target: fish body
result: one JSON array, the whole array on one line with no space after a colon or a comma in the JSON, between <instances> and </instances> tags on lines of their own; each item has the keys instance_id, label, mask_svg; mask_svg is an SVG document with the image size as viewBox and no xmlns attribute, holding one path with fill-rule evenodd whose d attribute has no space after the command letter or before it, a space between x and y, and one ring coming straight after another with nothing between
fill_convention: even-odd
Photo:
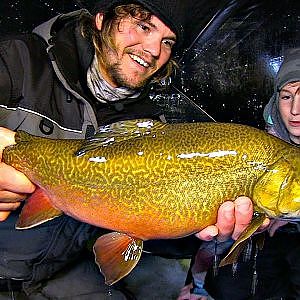
<instances>
[{"instance_id":1,"label":"fish body","mask_svg":"<svg viewBox=\"0 0 300 300\"><path fill-rule=\"evenodd\" d=\"M26 211L26 203L20 217L18 228L29 228L57 216L62 212L74 218L87 223L112 230L123 236L128 237L131 245L142 248L134 242L151 239L180 238L199 231L207 226L215 223L219 206L227 200L232 200L241 195L249 196L254 202L255 210L270 217L298 218L300 206L300 149L255 128L236 124L212 123L195 123L163 124L159 122L140 120L122 122L90 140L54 140L37 137L21 132L16 133L16 144L5 149L3 153L4 162L23 172L33 182L37 185L47 200L44 208L36 208L34 199ZM52 214L46 215L52 207ZM36 212L31 214L33 206Z\"/></svg>"}]
</instances>

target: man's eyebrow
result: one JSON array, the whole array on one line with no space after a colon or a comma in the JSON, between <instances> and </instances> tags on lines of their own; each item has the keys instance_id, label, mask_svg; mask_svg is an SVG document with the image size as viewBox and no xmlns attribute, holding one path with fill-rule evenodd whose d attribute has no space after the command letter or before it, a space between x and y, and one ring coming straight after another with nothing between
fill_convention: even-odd
<instances>
[{"instance_id":1,"label":"man's eyebrow","mask_svg":"<svg viewBox=\"0 0 300 300\"><path fill-rule=\"evenodd\" d=\"M157 30L157 26L150 21L148 20L149 21L145 21L149 26L156 30ZM175 43L176 41L176 36L174 33L173 35L166 37L166 38L174 41Z\"/></svg>"},{"instance_id":2,"label":"man's eyebrow","mask_svg":"<svg viewBox=\"0 0 300 300\"><path fill-rule=\"evenodd\" d=\"M283 88L278 92L280 92L293 93L291 91ZM300 87L298 87L295 92L295 94L298 94L300 91Z\"/></svg>"},{"instance_id":3,"label":"man's eyebrow","mask_svg":"<svg viewBox=\"0 0 300 300\"><path fill-rule=\"evenodd\" d=\"M290 91L286 89L283 88L278 91L280 92L289 92L290 94Z\"/></svg>"},{"instance_id":4,"label":"man's eyebrow","mask_svg":"<svg viewBox=\"0 0 300 300\"><path fill-rule=\"evenodd\" d=\"M177 35L171 35L173 36L166 37L166 38L171 40L175 42L177 41L176 36Z\"/></svg>"}]
</instances>

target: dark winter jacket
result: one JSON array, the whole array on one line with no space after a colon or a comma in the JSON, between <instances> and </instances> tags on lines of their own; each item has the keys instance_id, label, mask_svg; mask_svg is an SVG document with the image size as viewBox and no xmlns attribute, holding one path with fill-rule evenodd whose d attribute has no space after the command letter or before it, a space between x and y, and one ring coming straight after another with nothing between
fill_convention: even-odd
<instances>
[{"instance_id":1,"label":"dark winter jacket","mask_svg":"<svg viewBox=\"0 0 300 300\"><path fill-rule=\"evenodd\" d=\"M79 19L81 14L87 14L82 10L56 17L36 28L34 33L1 40L0 45L0 125L15 130L23 130L36 135L54 138L83 138L94 133L99 126L123 119L127 119L148 117L157 118L161 113L149 100L146 93L142 93L140 99L128 100L111 105L98 103L91 94L86 85L86 73L95 52L90 42L82 37L80 33ZM15 230L14 225L18 216L18 211L11 214L6 222L0 222L0 277L21 279L25 281L24 286L29 292L40 280L48 278L55 272L79 255L88 240L96 234L97 229L87 224L82 223L66 216L60 217L29 230Z\"/></svg>"}]
</instances>

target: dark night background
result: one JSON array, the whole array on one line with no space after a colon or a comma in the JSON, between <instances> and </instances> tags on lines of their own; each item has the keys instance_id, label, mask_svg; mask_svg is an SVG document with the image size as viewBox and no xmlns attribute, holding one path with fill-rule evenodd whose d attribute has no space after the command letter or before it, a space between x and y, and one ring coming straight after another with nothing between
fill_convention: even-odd
<instances>
[{"instance_id":1,"label":"dark night background","mask_svg":"<svg viewBox=\"0 0 300 300\"><path fill-rule=\"evenodd\" d=\"M286 49L300 46L300 0L283 0L279 1L271 0L239 0L233 1L209 0L185 0L190 1L196 6L187 25L192 31L186 42L187 49L179 62L182 68L172 80L171 88L152 99L164 107L170 120L175 121L185 120L194 121L211 120L210 116L217 121L243 123L263 128L262 110L273 91L273 80ZM86 7L88 1L47 1L43 0L27 1L0 1L0 35L19 32L29 32L37 25L57 14Z\"/></svg>"}]
</instances>

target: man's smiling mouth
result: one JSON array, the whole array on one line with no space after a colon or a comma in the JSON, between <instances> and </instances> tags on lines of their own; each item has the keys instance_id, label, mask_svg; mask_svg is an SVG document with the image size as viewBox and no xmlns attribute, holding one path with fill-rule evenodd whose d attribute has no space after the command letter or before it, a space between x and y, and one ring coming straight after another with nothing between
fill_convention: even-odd
<instances>
[{"instance_id":1,"label":"man's smiling mouth","mask_svg":"<svg viewBox=\"0 0 300 300\"><path fill-rule=\"evenodd\" d=\"M150 66L149 63L148 63L136 55L132 54L129 54L129 55L131 58L142 66L147 68L148 67Z\"/></svg>"}]
</instances>

